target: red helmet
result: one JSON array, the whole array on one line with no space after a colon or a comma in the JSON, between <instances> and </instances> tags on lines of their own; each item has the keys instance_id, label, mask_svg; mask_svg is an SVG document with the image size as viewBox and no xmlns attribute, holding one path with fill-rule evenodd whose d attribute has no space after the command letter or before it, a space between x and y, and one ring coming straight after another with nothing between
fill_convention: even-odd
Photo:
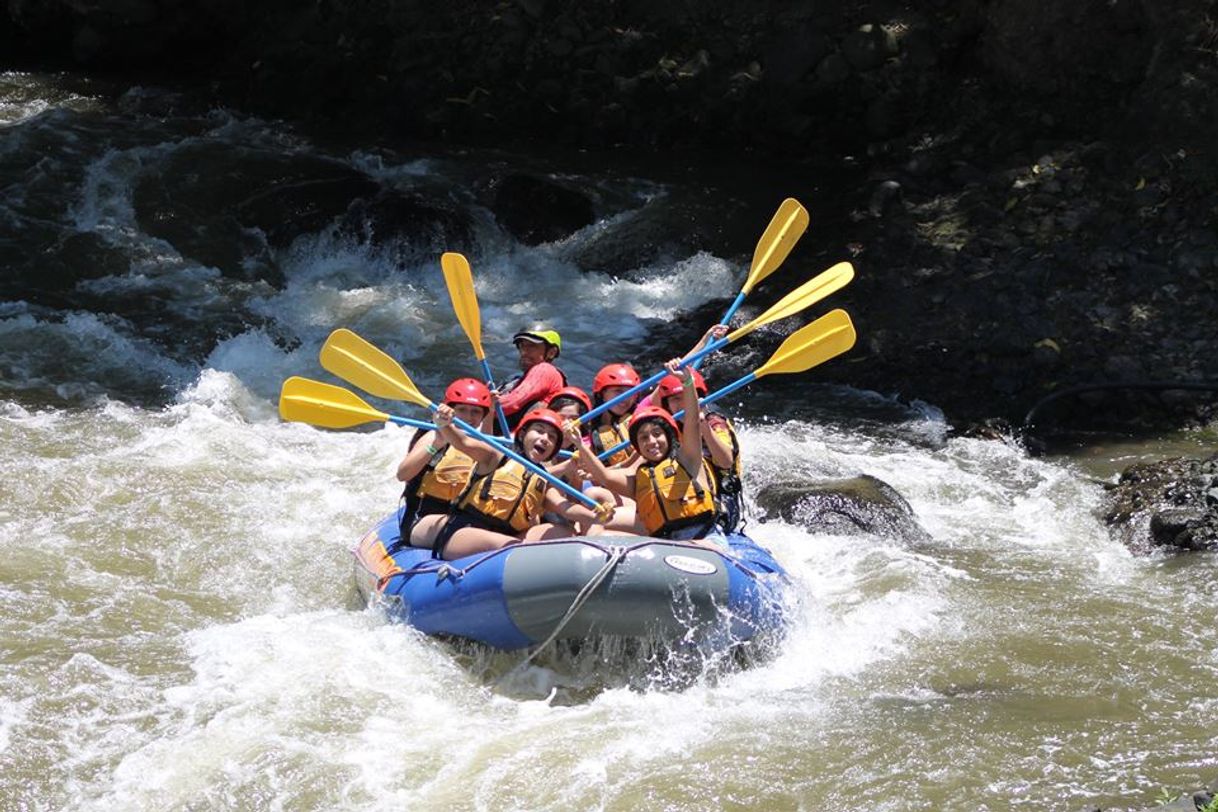
<instances>
[{"instance_id":1,"label":"red helmet","mask_svg":"<svg viewBox=\"0 0 1218 812\"><path fill-rule=\"evenodd\" d=\"M599 394L603 389L613 386L620 386L633 387L639 384L641 380L638 374L628 363L615 363L603 367L595 376L592 389L594 395Z\"/></svg>"},{"instance_id":2,"label":"red helmet","mask_svg":"<svg viewBox=\"0 0 1218 812\"><path fill-rule=\"evenodd\" d=\"M558 390L549 396L545 401L546 406L550 406L554 401L564 398L568 398L578 401L583 407L585 413L592 410L592 404L590 399L586 393L578 387L569 386Z\"/></svg>"},{"instance_id":3,"label":"red helmet","mask_svg":"<svg viewBox=\"0 0 1218 812\"><path fill-rule=\"evenodd\" d=\"M558 453L562 442L563 427L565 420L561 415L548 408L539 408L531 411L522 418L515 431L515 439L518 446L522 441L528 425L532 423L543 423L556 429L559 434L559 441L555 445L551 458Z\"/></svg>"},{"instance_id":4,"label":"red helmet","mask_svg":"<svg viewBox=\"0 0 1218 812\"><path fill-rule=\"evenodd\" d=\"M453 406L462 404L475 405L489 410L491 406L491 398L489 388L482 382L472 378L461 378L452 382L445 391L444 403Z\"/></svg>"},{"instance_id":5,"label":"red helmet","mask_svg":"<svg viewBox=\"0 0 1218 812\"><path fill-rule=\"evenodd\" d=\"M668 411L658 406L647 406L636 411L631 418L628 430L631 443L637 447L637 434L643 423L649 420L660 420L663 424L671 446L679 435L679 428L675 420Z\"/></svg>"},{"instance_id":6,"label":"red helmet","mask_svg":"<svg viewBox=\"0 0 1218 812\"><path fill-rule=\"evenodd\" d=\"M660 380L658 387L658 397L663 400L669 397L681 395L683 385L682 377L670 374ZM700 396L705 396L708 391L706 383L702 375L696 370L691 370L694 381L695 391Z\"/></svg>"}]
</instances>

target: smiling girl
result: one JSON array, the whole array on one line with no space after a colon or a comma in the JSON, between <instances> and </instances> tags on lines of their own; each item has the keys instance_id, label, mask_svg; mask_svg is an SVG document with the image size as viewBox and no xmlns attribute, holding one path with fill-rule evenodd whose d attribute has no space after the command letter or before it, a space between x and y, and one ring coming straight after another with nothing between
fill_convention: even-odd
<instances>
[{"instance_id":1,"label":"smiling girl","mask_svg":"<svg viewBox=\"0 0 1218 812\"><path fill-rule=\"evenodd\" d=\"M682 406L685 410L681 430L669 411L657 406L646 406L635 412L629 425L630 442L642 460L633 473L625 470L608 468L592 454L580 451L581 467L595 480L615 493L632 498L636 504L637 517L650 536L675 540L703 539L714 534L718 510L714 478L708 462L703 459L700 440L702 428L693 374L688 369L678 371L679 358L666 364L670 374L678 376L682 382ZM692 442L680 442L681 437L693 438Z\"/></svg>"},{"instance_id":2,"label":"smiling girl","mask_svg":"<svg viewBox=\"0 0 1218 812\"><path fill-rule=\"evenodd\" d=\"M467 435L453 425L454 408L446 404L438 407L434 420L440 436L475 462L468 484L454 502L454 511L450 516L434 515L421 518L411 532L411 546L432 548L433 557L451 559L498 549L510 544L571 536L574 532L570 526L540 523L543 513L551 511L573 522L577 521L590 525L605 521L612 515L612 505L604 505L597 512L566 499L543 478L490 445ZM515 435L515 450L530 461L542 467L558 453L564 421L557 413L545 408L532 411L522 419Z\"/></svg>"}]
</instances>

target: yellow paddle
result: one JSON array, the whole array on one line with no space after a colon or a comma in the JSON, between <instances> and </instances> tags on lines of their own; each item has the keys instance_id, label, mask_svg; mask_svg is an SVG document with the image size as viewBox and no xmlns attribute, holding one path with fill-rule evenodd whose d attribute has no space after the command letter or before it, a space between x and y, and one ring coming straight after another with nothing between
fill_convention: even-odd
<instances>
[{"instance_id":1,"label":"yellow paddle","mask_svg":"<svg viewBox=\"0 0 1218 812\"><path fill-rule=\"evenodd\" d=\"M344 327L331 332L320 351L320 362L326 370L351 383L370 394L386 399L407 401L430 407L430 401L419 392L397 361L355 333Z\"/></svg>"},{"instance_id":2,"label":"yellow paddle","mask_svg":"<svg viewBox=\"0 0 1218 812\"><path fill-rule=\"evenodd\" d=\"M468 261L461 253L447 252L441 256L441 267L457 319L466 333L473 347L476 358L481 364L484 380L490 388L495 389L495 383L481 343L481 330L480 311L472 278L472 272ZM497 417L501 431L506 435L510 434L506 417L497 400L495 406Z\"/></svg>"},{"instance_id":3,"label":"yellow paddle","mask_svg":"<svg viewBox=\"0 0 1218 812\"><path fill-rule=\"evenodd\" d=\"M400 365L384 352L350 330L341 327L329 336L321 349L320 358L323 368L371 394L384 398L410 402L435 412L438 406L420 392ZM454 418L453 422L468 434L490 445L506 456L515 460L551 484L594 510L599 507L596 502L495 438L485 434L459 418Z\"/></svg>"},{"instance_id":4,"label":"yellow paddle","mask_svg":"<svg viewBox=\"0 0 1218 812\"><path fill-rule=\"evenodd\" d=\"M807 228L810 219L806 210L795 198L787 198L780 205L757 243L748 274L741 290L718 324L726 326L754 286L772 273L780 266ZM699 367L704 359L702 358L692 364L695 369Z\"/></svg>"},{"instance_id":5,"label":"yellow paddle","mask_svg":"<svg viewBox=\"0 0 1218 812\"><path fill-rule=\"evenodd\" d=\"M728 395L764 376L772 374L788 374L806 371L847 351L854 346L856 339L855 329L846 311L837 309L823 316L790 335L769 358L766 362L752 372L701 399L699 405L707 405ZM630 445L629 441L624 441L598 455L602 461ZM677 421L685 414L683 409L673 416Z\"/></svg>"},{"instance_id":6,"label":"yellow paddle","mask_svg":"<svg viewBox=\"0 0 1218 812\"><path fill-rule=\"evenodd\" d=\"M794 198L787 198L780 205L756 246L749 272L742 289L720 323L726 325L754 286L776 270L787 257L795 244L807 229L809 216L805 208Z\"/></svg>"},{"instance_id":7,"label":"yellow paddle","mask_svg":"<svg viewBox=\"0 0 1218 812\"><path fill-rule=\"evenodd\" d=\"M434 424L408 418L391 415L376 409L345 388L293 375L283 382L279 403L279 412L282 419L295 422L302 422L321 427L336 429L348 428L372 422L386 422L426 429L435 429Z\"/></svg>"},{"instance_id":8,"label":"yellow paddle","mask_svg":"<svg viewBox=\"0 0 1218 812\"><path fill-rule=\"evenodd\" d=\"M708 342L706 346L686 359L682 366L690 365L712 352L744 336L762 326L798 313L848 284L853 279L854 271L851 263L843 262L833 266L789 293L759 316L722 338ZM586 424L602 413L640 391L653 386L668 373L660 371L632 388L598 406L578 419L579 423Z\"/></svg>"}]
</instances>

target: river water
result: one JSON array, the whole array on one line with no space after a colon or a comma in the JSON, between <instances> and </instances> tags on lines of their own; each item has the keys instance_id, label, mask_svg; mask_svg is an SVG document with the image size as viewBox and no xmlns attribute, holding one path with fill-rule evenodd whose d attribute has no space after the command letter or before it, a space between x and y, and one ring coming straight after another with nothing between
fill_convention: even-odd
<instances>
[{"instance_id":1,"label":"river water","mask_svg":"<svg viewBox=\"0 0 1218 812\"><path fill-rule=\"evenodd\" d=\"M393 427L330 433L277 420L278 383L293 373L325 379L315 353L330 329L347 325L399 357L426 393L474 366L445 294L434 244L360 238L324 226L278 247L250 230L241 235L245 272L222 272L149 233L133 202L140 182L201 145L240 154L324 158L394 188L444 192L468 213L489 360L502 375L513 363L509 334L540 314L564 333L566 371L585 382L602 362L646 351L667 322L738 291L751 245L730 257L700 251L662 258L621 277L575 271L570 256L676 190L642 177L574 179L618 202L614 215L558 244L523 247L461 193L476 160L316 143L283 125L193 105L176 94L139 88L102 91L80 79L0 73L0 259L32 290L0 304L0 810L744 809L807 810L1077 809L1088 803L1135 809L1218 774L1218 565L1212 556L1132 557L1095 518L1104 479L1130 460L1213 445L1214 437L1189 435L1035 460L1005 444L953 437L935 406L826 387L794 406L768 386L738 405L751 492L770 482L874 474L903 493L933 540L916 544L822 535L780 521L754 522L750 530L791 572L800 601L781 647L747 668L712 668L674 685L642 664L628 682L597 671L597 663L555 657L509 673L510 659L427 639L358 604L350 576L350 547L398 498L392 474L409 434ZM709 365L712 385L732 379L733 367Z\"/></svg>"}]
</instances>

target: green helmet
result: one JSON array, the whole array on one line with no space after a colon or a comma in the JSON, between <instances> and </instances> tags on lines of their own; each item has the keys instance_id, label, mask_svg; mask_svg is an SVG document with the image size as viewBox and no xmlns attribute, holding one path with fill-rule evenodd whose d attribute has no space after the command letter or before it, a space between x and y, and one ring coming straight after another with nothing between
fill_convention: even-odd
<instances>
[{"instance_id":1,"label":"green helmet","mask_svg":"<svg viewBox=\"0 0 1218 812\"><path fill-rule=\"evenodd\" d=\"M538 343L546 344L555 348L556 352L556 359L561 352L561 338L558 332L553 330L538 328L518 331L513 337L513 345L522 340Z\"/></svg>"}]
</instances>

